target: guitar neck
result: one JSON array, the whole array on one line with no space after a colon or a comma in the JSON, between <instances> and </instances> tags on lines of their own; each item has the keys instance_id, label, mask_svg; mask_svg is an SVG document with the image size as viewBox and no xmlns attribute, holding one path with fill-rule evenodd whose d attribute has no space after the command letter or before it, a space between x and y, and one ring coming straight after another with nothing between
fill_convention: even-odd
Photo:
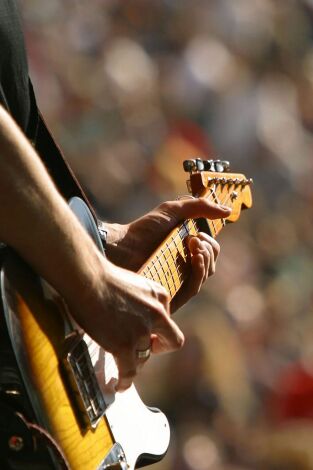
<instances>
[{"instance_id":1,"label":"guitar neck","mask_svg":"<svg viewBox=\"0 0 313 470\"><path fill-rule=\"evenodd\" d=\"M197 235L200 230L200 224L198 220L188 219L174 229L172 231L141 269L139 273L147 278L159 283L168 291L172 299L180 289L183 283L189 275L191 269L189 252L187 248L186 239L189 235ZM216 220L210 220L206 221L211 236L215 237L225 225L225 219L218 219Z\"/></svg>"},{"instance_id":2,"label":"guitar neck","mask_svg":"<svg viewBox=\"0 0 313 470\"><path fill-rule=\"evenodd\" d=\"M195 197L204 197L217 204L226 204L232 209L232 213L225 219L219 219L211 220L205 219L187 220L175 227L165 240L147 261L138 273L159 283L166 288L172 300L190 274L191 267L189 249L188 251L186 239L189 235L196 235L201 231L208 233L215 238L226 224L226 222L234 222L238 220L241 210L251 207L252 201L250 187L252 180L246 179L244 175L227 173L215 173L203 171L192 173L189 182L192 188L192 192Z\"/></svg>"}]
</instances>

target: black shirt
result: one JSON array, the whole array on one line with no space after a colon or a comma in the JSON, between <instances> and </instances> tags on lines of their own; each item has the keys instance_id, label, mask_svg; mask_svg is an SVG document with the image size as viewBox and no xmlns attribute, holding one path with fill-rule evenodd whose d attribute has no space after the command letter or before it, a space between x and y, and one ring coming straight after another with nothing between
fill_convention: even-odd
<instances>
[{"instance_id":1,"label":"black shirt","mask_svg":"<svg viewBox=\"0 0 313 470\"><path fill-rule=\"evenodd\" d=\"M24 132L27 134L28 130L31 111L31 101L29 89L28 68L23 36L17 4L15 0L0 0L0 102L12 116Z\"/></svg>"},{"instance_id":2,"label":"black shirt","mask_svg":"<svg viewBox=\"0 0 313 470\"><path fill-rule=\"evenodd\" d=\"M68 200L74 196L79 196L85 200L95 217L92 209L85 195L51 135L38 110L32 86L29 77L27 59L24 40L18 8L17 0L0 0L0 102L11 115L26 135L33 143L38 153L62 195Z\"/></svg>"}]
</instances>

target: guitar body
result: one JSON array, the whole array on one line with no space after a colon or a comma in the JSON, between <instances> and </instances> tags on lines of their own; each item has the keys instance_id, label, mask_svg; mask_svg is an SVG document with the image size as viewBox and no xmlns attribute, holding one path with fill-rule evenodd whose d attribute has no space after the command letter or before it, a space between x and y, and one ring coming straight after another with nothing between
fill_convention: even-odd
<instances>
[{"instance_id":1,"label":"guitar body","mask_svg":"<svg viewBox=\"0 0 313 470\"><path fill-rule=\"evenodd\" d=\"M60 296L43 281L13 252L8 252L1 273L1 294L8 331L25 386L38 423L50 433L62 449L71 469L76 470L94 470L103 468L131 469L160 459L166 452L169 442L169 427L166 417L158 410L149 408L144 405L133 385L127 392L104 394L108 406L102 416L91 426L83 419L75 396L77 392L68 377L68 371L64 366L71 337L77 335L77 328L71 323L65 303ZM88 210L82 201L75 201L81 216ZM98 357L106 355L94 342L93 349L98 348ZM87 231L91 219L88 215L85 221Z\"/></svg>"}]
</instances>

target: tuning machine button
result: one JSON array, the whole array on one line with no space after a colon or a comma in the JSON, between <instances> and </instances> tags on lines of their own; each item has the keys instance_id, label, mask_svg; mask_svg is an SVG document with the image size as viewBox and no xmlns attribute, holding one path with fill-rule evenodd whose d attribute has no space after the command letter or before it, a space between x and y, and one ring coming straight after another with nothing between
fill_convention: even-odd
<instances>
[{"instance_id":1,"label":"tuning machine button","mask_svg":"<svg viewBox=\"0 0 313 470\"><path fill-rule=\"evenodd\" d=\"M200 172L204 170L204 163L202 159L198 158L196 158L195 161L197 171L201 171Z\"/></svg>"},{"instance_id":2,"label":"tuning machine button","mask_svg":"<svg viewBox=\"0 0 313 470\"><path fill-rule=\"evenodd\" d=\"M185 172L190 172L188 173L196 172L200 172L204 170L204 163L202 159L201 158L197 158L195 159L185 160L183 163L183 167Z\"/></svg>"},{"instance_id":3,"label":"tuning machine button","mask_svg":"<svg viewBox=\"0 0 313 470\"><path fill-rule=\"evenodd\" d=\"M224 170L224 172L228 172L230 169L230 162L225 160L224 160L220 163L222 163Z\"/></svg>"},{"instance_id":4,"label":"tuning machine button","mask_svg":"<svg viewBox=\"0 0 313 470\"><path fill-rule=\"evenodd\" d=\"M183 167L185 172L187 172L192 173L190 172L195 171L195 160L188 159L190 160L185 160L183 163Z\"/></svg>"},{"instance_id":5,"label":"tuning machine button","mask_svg":"<svg viewBox=\"0 0 313 470\"><path fill-rule=\"evenodd\" d=\"M221 160L214 160L214 167L216 172L228 172L230 168L230 164L229 161Z\"/></svg>"},{"instance_id":6,"label":"tuning machine button","mask_svg":"<svg viewBox=\"0 0 313 470\"><path fill-rule=\"evenodd\" d=\"M183 167L185 172L190 172L188 173L196 172L209 171L214 172L218 172L220 173L229 171L230 165L228 161L216 160L203 160L200 158L194 158L196 159L191 159L183 161Z\"/></svg>"},{"instance_id":7,"label":"tuning machine button","mask_svg":"<svg viewBox=\"0 0 313 470\"><path fill-rule=\"evenodd\" d=\"M204 160L203 162L204 166L204 170L207 171L215 171L214 162L213 160Z\"/></svg>"}]
</instances>

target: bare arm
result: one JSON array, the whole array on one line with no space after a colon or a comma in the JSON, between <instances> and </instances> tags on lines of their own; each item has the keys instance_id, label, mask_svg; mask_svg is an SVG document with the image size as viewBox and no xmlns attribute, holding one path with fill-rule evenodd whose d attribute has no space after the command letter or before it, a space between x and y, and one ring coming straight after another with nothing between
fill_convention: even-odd
<instances>
[{"instance_id":1,"label":"bare arm","mask_svg":"<svg viewBox=\"0 0 313 470\"><path fill-rule=\"evenodd\" d=\"M177 326L169 317L169 302L167 293L161 286L131 272L114 265L101 255L56 189L35 151L7 113L0 106L0 240L13 247L19 254L65 298L73 315L82 328L105 349L113 353L117 359L120 375L119 388L123 389L129 386L140 362L136 358L135 349L144 349L153 341L152 347L155 352L172 350L180 347L183 342L183 335Z\"/></svg>"}]
</instances>

